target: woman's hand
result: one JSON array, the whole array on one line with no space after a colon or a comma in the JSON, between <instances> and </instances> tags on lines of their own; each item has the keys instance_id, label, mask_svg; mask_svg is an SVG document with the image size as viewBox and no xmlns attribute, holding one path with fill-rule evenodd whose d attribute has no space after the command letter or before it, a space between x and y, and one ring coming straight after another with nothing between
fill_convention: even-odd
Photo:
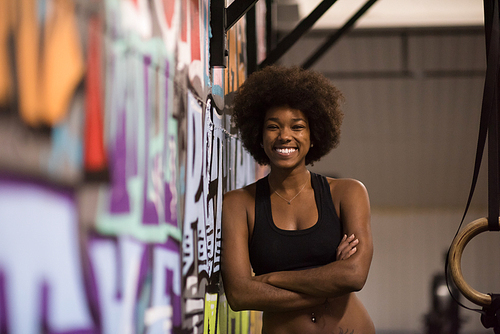
<instances>
[{"instance_id":1,"label":"woman's hand","mask_svg":"<svg viewBox=\"0 0 500 334\"><path fill-rule=\"evenodd\" d=\"M345 260L351 257L357 250L356 246L359 242L359 240L355 237L354 233L350 236L348 238L346 234L345 234L339 245L337 249L337 253L336 260Z\"/></svg>"}]
</instances>

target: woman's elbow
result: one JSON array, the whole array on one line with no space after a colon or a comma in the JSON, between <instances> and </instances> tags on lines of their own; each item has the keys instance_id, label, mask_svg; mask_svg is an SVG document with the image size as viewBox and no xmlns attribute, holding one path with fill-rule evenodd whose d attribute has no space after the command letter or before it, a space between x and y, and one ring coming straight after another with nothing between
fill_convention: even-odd
<instances>
[{"instance_id":1,"label":"woman's elbow","mask_svg":"<svg viewBox=\"0 0 500 334\"><path fill-rule=\"evenodd\" d=\"M368 270L367 270L361 266L355 265L350 272L350 275L347 276L345 281L346 287L349 291L353 292L357 292L363 289L364 286L367 280L368 272Z\"/></svg>"},{"instance_id":2,"label":"woman's elbow","mask_svg":"<svg viewBox=\"0 0 500 334\"><path fill-rule=\"evenodd\" d=\"M237 299L235 299L226 295L226 298L229 305L231 309L231 310L236 312L244 310L244 308L238 303Z\"/></svg>"},{"instance_id":3,"label":"woman's elbow","mask_svg":"<svg viewBox=\"0 0 500 334\"><path fill-rule=\"evenodd\" d=\"M225 293L226 299L232 311L242 311L247 309L244 304L245 304L244 300L236 291L230 290L225 289Z\"/></svg>"},{"instance_id":4,"label":"woman's elbow","mask_svg":"<svg viewBox=\"0 0 500 334\"><path fill-rule=\"evenodd\" d=\"M366 278L368 278L364 275L357 275L351 279L350 288L353 292L357 292L361 290L362 290L366 282Z\"/></svg>"}]
</instances>

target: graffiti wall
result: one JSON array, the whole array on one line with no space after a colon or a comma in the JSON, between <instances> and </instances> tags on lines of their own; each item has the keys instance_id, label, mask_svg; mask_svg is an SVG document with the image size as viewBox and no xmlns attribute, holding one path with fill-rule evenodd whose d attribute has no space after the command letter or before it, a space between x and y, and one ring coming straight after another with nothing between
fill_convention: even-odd
<instances>
[{"instance_id":1,"label":"graffiti wall","mask_svg":"<svg viewBox=\"0 0 500 334\"><path fill-rule=\"evenodd\" d=\"M255 181L256 165L242 146L230 120L232 95L245 79L246 38L244 18L228 32L228 67L211 69L209 65L210 0L2 0L0 8L0 333L260 333L260 312L233 312L226 301L220 276L221 214L223 193Z\"/></svg>"}]
</instances>

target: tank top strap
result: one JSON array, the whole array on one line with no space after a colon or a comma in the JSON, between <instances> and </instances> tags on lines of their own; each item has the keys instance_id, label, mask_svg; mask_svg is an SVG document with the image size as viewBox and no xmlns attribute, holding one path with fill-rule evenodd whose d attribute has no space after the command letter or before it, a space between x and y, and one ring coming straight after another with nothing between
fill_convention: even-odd
<instances>
[{"instance_id":1,"label":"tank top strap","mask_svg":"<svg viewBox=\"0 0 500 334\"><path fill-rule=\"evenodd\" d=\"M266 202L269 200L270 194L268 179L268 175L256 181L255 207L255 213L259 212L260 213L265 212L266 208Z\"/></svg>"},{"instance_id":2,"label":"tank top strap","mask_svg":"<svg viewBox=\"0 0 500 334\"><path fill-rule=\"evenodd\" d=\"M250 245L253 239L255 239L259 232L266 233L261 231L262 219L269 219L266 211L271 210L267 207L270 206L270 193L268 179L268 174L266 176L256 181L255 206L255 215L254 213L255 220L252 233L252 239L248 241Z\"/></svg>"},{"instance_id":3,"label":"tank top strap","mask_svg":"<svg viewBox=\"0 0 500 334\"><path fill-rule=\"evenodd\" d=\"M333 201L331 193L330 186L326 177L322 175L311 172L311 180L313 184L313 188L315 189L315 193L317 205L319 211L318 213L320 217L322 217L324 213L327 217L331 215L338 217ZM319 210L324 211L323 213Z\"/></svg>"}]
</instances>

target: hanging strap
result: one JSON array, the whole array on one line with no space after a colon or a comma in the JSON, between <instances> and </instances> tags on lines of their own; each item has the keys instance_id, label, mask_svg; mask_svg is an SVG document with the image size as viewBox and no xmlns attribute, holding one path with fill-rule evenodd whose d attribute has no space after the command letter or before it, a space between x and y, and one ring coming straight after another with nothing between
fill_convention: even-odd
<instances>
[{"instance_id":1,"label":"hanging strap","mask_svg":"<svg viewBox=\"0 0 500 334\"><path fill-rule=\"evenodd\" d=\"M499 214L499 165L498 161L499 157L498 150L499 145L498 130L498 102L499 94L497 94L498 88L499 59L500 49L500 30L499 7L498 0L484 0L484 10L485 30L487 58L487 68L483 96L480 124L473 177L468 199L465 210L460 223L459 230L464 221L470 205L477 182L488 131L490 131L488 138L488 216L489 230L499 231L499 226L498 220Z\"/></svg>"},{"instance_id":2,"label":"hanging strap","mask_svg":"<svg viewBox=\"0 0 500 334\"><path fill-rule=\"evenodd\" d=\"M500 198L499 169L499 113L498 111L500 94L499 93L499 87L500 81L498 80L500 63L499 57L500 51L500 26L499 5L498 1L494 1L493 6L493 23L492 23L488 54L488 62L491 60L493 64L492 69L494 72L494 81L489 82L485 82L485 86L491 86L493 96L488 96L491 100L490 106L490 117L488 127L488 218L488 226L490 231L500 231L499 218L499 202Z\"/></svg>"},{"instance_id":3,"label":"hanging strap","mask_svg":"<svg viewBox=\"0 0 500 334\"><path fill-rule=\"evenodd\" d=\"M499 225L499 151L498 110L500 94L498 94L499 86L499 81L498 79L500 67L500 28L499 5L500 0L484 0L484 13L487 65L481 110L480 123L473 176L470 190L466 206L460 223L455 235L456 238L462 226L471 203L478 178L485 146L487 136L488 134L488 228L491 232L500 230ZM448 282L448 262L449 256L447 256L445 266L445 276L450 294L457 303L464 308L484 314L484 310L474 309L468 307L464 305L453 295Z\"/></svg>"}]
</instances>

